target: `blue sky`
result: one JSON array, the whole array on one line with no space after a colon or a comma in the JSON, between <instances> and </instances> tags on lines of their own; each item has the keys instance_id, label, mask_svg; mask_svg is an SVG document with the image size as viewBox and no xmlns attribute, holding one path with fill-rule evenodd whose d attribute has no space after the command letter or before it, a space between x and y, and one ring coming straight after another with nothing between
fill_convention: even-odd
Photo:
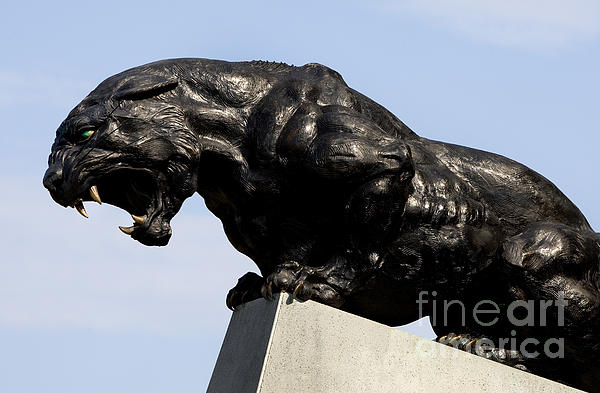
<instances>
[{"instance_id":1,"label":"blue sky","mask_svg":"<svg viewBox=\"0 0 600 393\"><path fill-rule=\"evenodd\" d=\"M106 2L11 2L2 6L0 81L0 169L1 194L0 327L0 393L69 392L199 392L206 388L230 314L224 305L224 295L242 273L255 269L252 262L229 246L219 223L205 208L200 196L192 197L173 221L174 237L167 248L146 248L120 233L116 227L131 222L126 213L110 206L88 206L89 221L53 203L40 183L56 128L72 107L102 80L129 67L164 58L181 57L206 57L233 61L258 59L282 61L298 65L317 61L340 71L348 84L385 106L422 136L496 152L520 161L548 177L580 207L595 229L600 228L598 164L600 68L600 3L596 0L504 0L500 1L456 0L344 2L181 2ZM427 326L415 326L412 330L427 336Z\"/></svg>"}]
</instances>

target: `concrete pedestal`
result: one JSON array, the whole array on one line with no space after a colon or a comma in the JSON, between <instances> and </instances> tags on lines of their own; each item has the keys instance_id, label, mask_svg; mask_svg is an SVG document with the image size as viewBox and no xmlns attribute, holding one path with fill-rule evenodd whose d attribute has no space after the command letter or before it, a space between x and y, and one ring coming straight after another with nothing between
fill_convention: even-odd
<instances>
[{"instance_id":1,"label":"concrete pedestal","mask_svg":"<svg viewBox=\"0 0 600 393\"><path fill-rule=\"evenodd\" d=\"M580 392L573 388L442 345L312 301L304 302L292 301L287 294L280 294L271 302L260 299L249 303L234 312L208 388L208 393L278 393L285 392L304 393L455 392L536 392Z\"/></svg>"}]
</instances>

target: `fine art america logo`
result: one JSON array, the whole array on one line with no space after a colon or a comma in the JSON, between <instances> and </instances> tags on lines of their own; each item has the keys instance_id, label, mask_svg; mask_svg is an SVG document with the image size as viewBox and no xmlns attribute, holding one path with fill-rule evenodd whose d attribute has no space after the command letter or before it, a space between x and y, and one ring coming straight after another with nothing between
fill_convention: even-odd
<instances>
[{"instance_id":1,"label":"fine art america logo","mask_svg":"<svg viewBox=\"0 0 600 393\"><path fill-rule=\"evenodd\" d=\"M453 318L458 308L461 314L461 327L467 327L466 321L467 315L473 321L474 325L484 328L491 328L502 320L508 322L513 329L507 330L511 337L496 338L497 342L487 337L472 338L466 346L458 340L450 340L447 344L456 348L460 346L483 357L490 358L493 350L517 351L525 358L538 358L541 350L547 358L564 358L564 337L550 337L542 341L534 337L517 337L517 330L535 326L544 327L548 326L557 327L564 327L564 311L567 304L563 292L559 292L556 299L550 300L516 300L502 307L492 300L481 300L472 307L466 307L461 300L444 300L436 298L437 291L421 291L416 302L419 307L419 318L429 314L432 326L449 326L449 312L452 308ZM424 352L430 352L433 347ZM467 314L468 308L472 311ZM455 320L452 326L456 326Z\"/></svg>"}]
</instances>

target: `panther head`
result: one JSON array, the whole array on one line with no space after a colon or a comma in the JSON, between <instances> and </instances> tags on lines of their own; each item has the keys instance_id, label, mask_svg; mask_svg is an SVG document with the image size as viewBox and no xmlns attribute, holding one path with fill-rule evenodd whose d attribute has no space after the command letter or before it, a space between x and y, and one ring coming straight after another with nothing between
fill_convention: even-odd
<instances>
[{"instance_id":1,"label":"panther head","mask_svg":"<svg viewBox=\"0 0 600 393\"><path fill-rule=\"evenodd\" d=\"M104 81L73 109L57 130L49 159L49 167L45 174L43 183L55 201L65 207L74 207L83 215L88 217L82 202L94 200L114 205L127 211L133 216L134 226L119 228L124 232L145 245L166 245L171 235L170 220L177 212L185 199L196 191L197 183L195 167L199 158L197 135L188 129L180 106L174 103L178 98L177 87L179 83L175 77L148 70L144 72L134 69L114 76Z\"/></svg>"}]
</instances>

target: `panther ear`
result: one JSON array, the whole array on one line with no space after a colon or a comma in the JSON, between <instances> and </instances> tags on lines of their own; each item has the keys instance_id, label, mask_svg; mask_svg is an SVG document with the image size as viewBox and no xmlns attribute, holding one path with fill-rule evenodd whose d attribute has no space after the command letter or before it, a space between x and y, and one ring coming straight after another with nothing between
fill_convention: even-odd
<instances>
[{"instance_id":1,"label":"panther ear","mask_svg":"<svg viewBox=\"0 0 600 393\"><path fill-rule=\"evenodd\" d=\"M126 99L133 100L146 99L171 90L175 88L178 84L177 78L168 78L156 75L146 74L140 74L142 75L137 75L130 79L117 89L114 95L115 98L121 100Z\"/></svg>"}]
</instances>

